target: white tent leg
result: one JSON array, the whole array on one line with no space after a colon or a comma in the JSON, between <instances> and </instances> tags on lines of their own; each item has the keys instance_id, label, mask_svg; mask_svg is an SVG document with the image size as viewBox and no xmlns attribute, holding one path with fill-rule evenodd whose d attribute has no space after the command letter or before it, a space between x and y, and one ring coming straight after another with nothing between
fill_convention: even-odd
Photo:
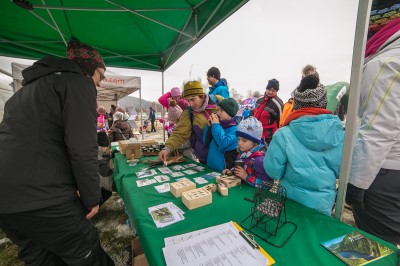
<instances>
[{"instance_id":1,"label":"white tent leg","mask_svg":"<svg viewBox=\"0 0 400 266\"><path fill-rule=\"evenodd\" d=\"M139 105L140 111L141 121L142 133L141 131L142 136L142 140L144 140L144 126L143 119L142 104L141 90L140 88L139 93L140 102Z\"/></svg>"},{"instance_id":2,"label":"white tent leg","mask_svg":"<svg viewBox=\"0 0 400 266\"><path fill-rule=\"evenodd\" d=\"M348 110L346 120L346 127L344 144L343 149L339 181L339 187L336 201L335 218L342 220L342 216L345 196L350 173L354 141L354 135L356 131L357 123L357 114L359 103L360 88L362 76L362 70L364 61L366 38L368 27L372 0L360 0L358 10L356 26L351 73L350 84L350 88Z\"/></svg>"},{"instance_id":3,"label":"white tent leg","mask_svg":"<svg viewBox=\"0 0 400 266\"><path fill-rule=\"evenodd\" d=\"M165 121L164 116L165 118L164 112L164 108L162 105L161 110L161 111L163 122L163 139L165 143L165 129L164 131L165 125ZM162 95L164 95L164 71L162 71Z\"/></svg>"}]
</instances>

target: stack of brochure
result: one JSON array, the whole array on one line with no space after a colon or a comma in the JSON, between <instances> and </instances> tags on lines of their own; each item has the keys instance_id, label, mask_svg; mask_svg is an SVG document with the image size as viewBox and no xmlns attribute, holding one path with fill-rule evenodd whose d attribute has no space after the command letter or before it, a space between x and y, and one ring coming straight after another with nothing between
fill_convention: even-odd
<instances>
[{"instance_id":1,"label":"stack of brochure","mask_svg":"<svg viewBox=\"0 0 400 266\"><path fill-rule=\"evenodd\" d=\"M183 217L184 212L172 202L168 202L163 204L162 204L148 208L148 210L154 221L157 228L161 228L180 221L184 219L184 215Z\"/></svg>"}]
</instances>

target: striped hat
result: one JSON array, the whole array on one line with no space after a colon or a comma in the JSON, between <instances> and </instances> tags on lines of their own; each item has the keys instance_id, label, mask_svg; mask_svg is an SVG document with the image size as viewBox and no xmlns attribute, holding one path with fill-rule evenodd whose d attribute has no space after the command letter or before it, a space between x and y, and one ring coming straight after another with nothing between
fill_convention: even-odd
<instances>
[{"instance_id":1,"label":"striped hat","mask_svg":"<svg viewBox=\"0 0 400 266\"><path fill-rule=\"evenodd\" d=\"M205 94L205 93L200 82L201 81L188 81L184 86L183 97L186 98L192 96L206 95Z\"/></svg>"},{"instance_id":2,"label":"striped hat","mask_svg":"<svg viewBox=\"0 0 400 266\"><path fill-rule=\"evenodd\" d=\"M297 87L293 93L294 107L295 110L308 107L315 108L321 108L326 109L327 105L327 92L324 86L319 83L319 78L315 75L310 75L303 78L298 88Z\"/></svg>"}]
</instances>

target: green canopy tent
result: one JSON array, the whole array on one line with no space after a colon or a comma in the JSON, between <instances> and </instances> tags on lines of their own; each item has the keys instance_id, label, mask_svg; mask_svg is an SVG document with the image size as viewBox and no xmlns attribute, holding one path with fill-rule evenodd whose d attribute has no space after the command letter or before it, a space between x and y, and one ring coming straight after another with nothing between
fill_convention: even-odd
<instances>
[{"instance_id":1,"label":"green canopy tent","mask_svg":"<svg viewBox=\"0 0 400 266\"><path fill-rule=\"evenodd\" d=\"M338 115L339 117L342 121L344 120L344 116L347 111L350 84L346 82L337 82L337 83L330 85L326 86L327 94L327 109Z\"/></svg>"},{"instance_id":2,"label":"green canopy tent","mask_svg":"<svg viewBox=\"0 0 400 266\"><path fill-rule=\"evenodd\" d=\"M166 1L152 0L92 0L88 1L74 0L15 0L11 1L0 1L0 55L4 56L28 59L39 59L48 55L56 57L65 57L67 43L72 36L93 47L100 52L107 66L157 71L162 72L162 94L164 94L164 71L183 55L188 50L228 17L245 4L249 0L170 0ZM110 90L109 94L116 94Z\"/></svg>"},{"instance_id":3,"label":"green canopy tent","mask_svg":"<svg viewBox=\"0 0 400 266\"><path fill-rule=\"evenodd\" d=\"M66 43L73 36L97 49L102 55L107 66L158 71L163 72L188 50L223 21L249 0L170 0L166 1L150 0L133 1L125 0L93 0L89 1L73 0L15 0L13 1L0 1L0 55L11 57L31 59L38 59L48 55L59 57L65 57Z\"/></svg>"}]
</instances>

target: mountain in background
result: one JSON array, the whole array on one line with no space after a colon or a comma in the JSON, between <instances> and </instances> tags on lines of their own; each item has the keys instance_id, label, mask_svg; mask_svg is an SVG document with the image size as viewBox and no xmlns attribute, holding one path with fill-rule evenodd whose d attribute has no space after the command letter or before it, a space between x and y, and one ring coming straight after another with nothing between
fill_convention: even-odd
<instances>
[{"instance_id":1,"label":"mountain in background","mask_svg":"<svg viewBox=\"0 0 400 266\"><path fill-rule=\"evenodd\" d=\"M127 107L134 107L137 112L139 113L140 102L140 98L135 97L131 96L127 96L121 99L117 102L119 106L126 108ZM142 99L141 102L142 111L144 112L148 112L150 105L157 112L161 112L161 110L162 106L157 102L153 102Z\"/></svg>"}]
</instances>

